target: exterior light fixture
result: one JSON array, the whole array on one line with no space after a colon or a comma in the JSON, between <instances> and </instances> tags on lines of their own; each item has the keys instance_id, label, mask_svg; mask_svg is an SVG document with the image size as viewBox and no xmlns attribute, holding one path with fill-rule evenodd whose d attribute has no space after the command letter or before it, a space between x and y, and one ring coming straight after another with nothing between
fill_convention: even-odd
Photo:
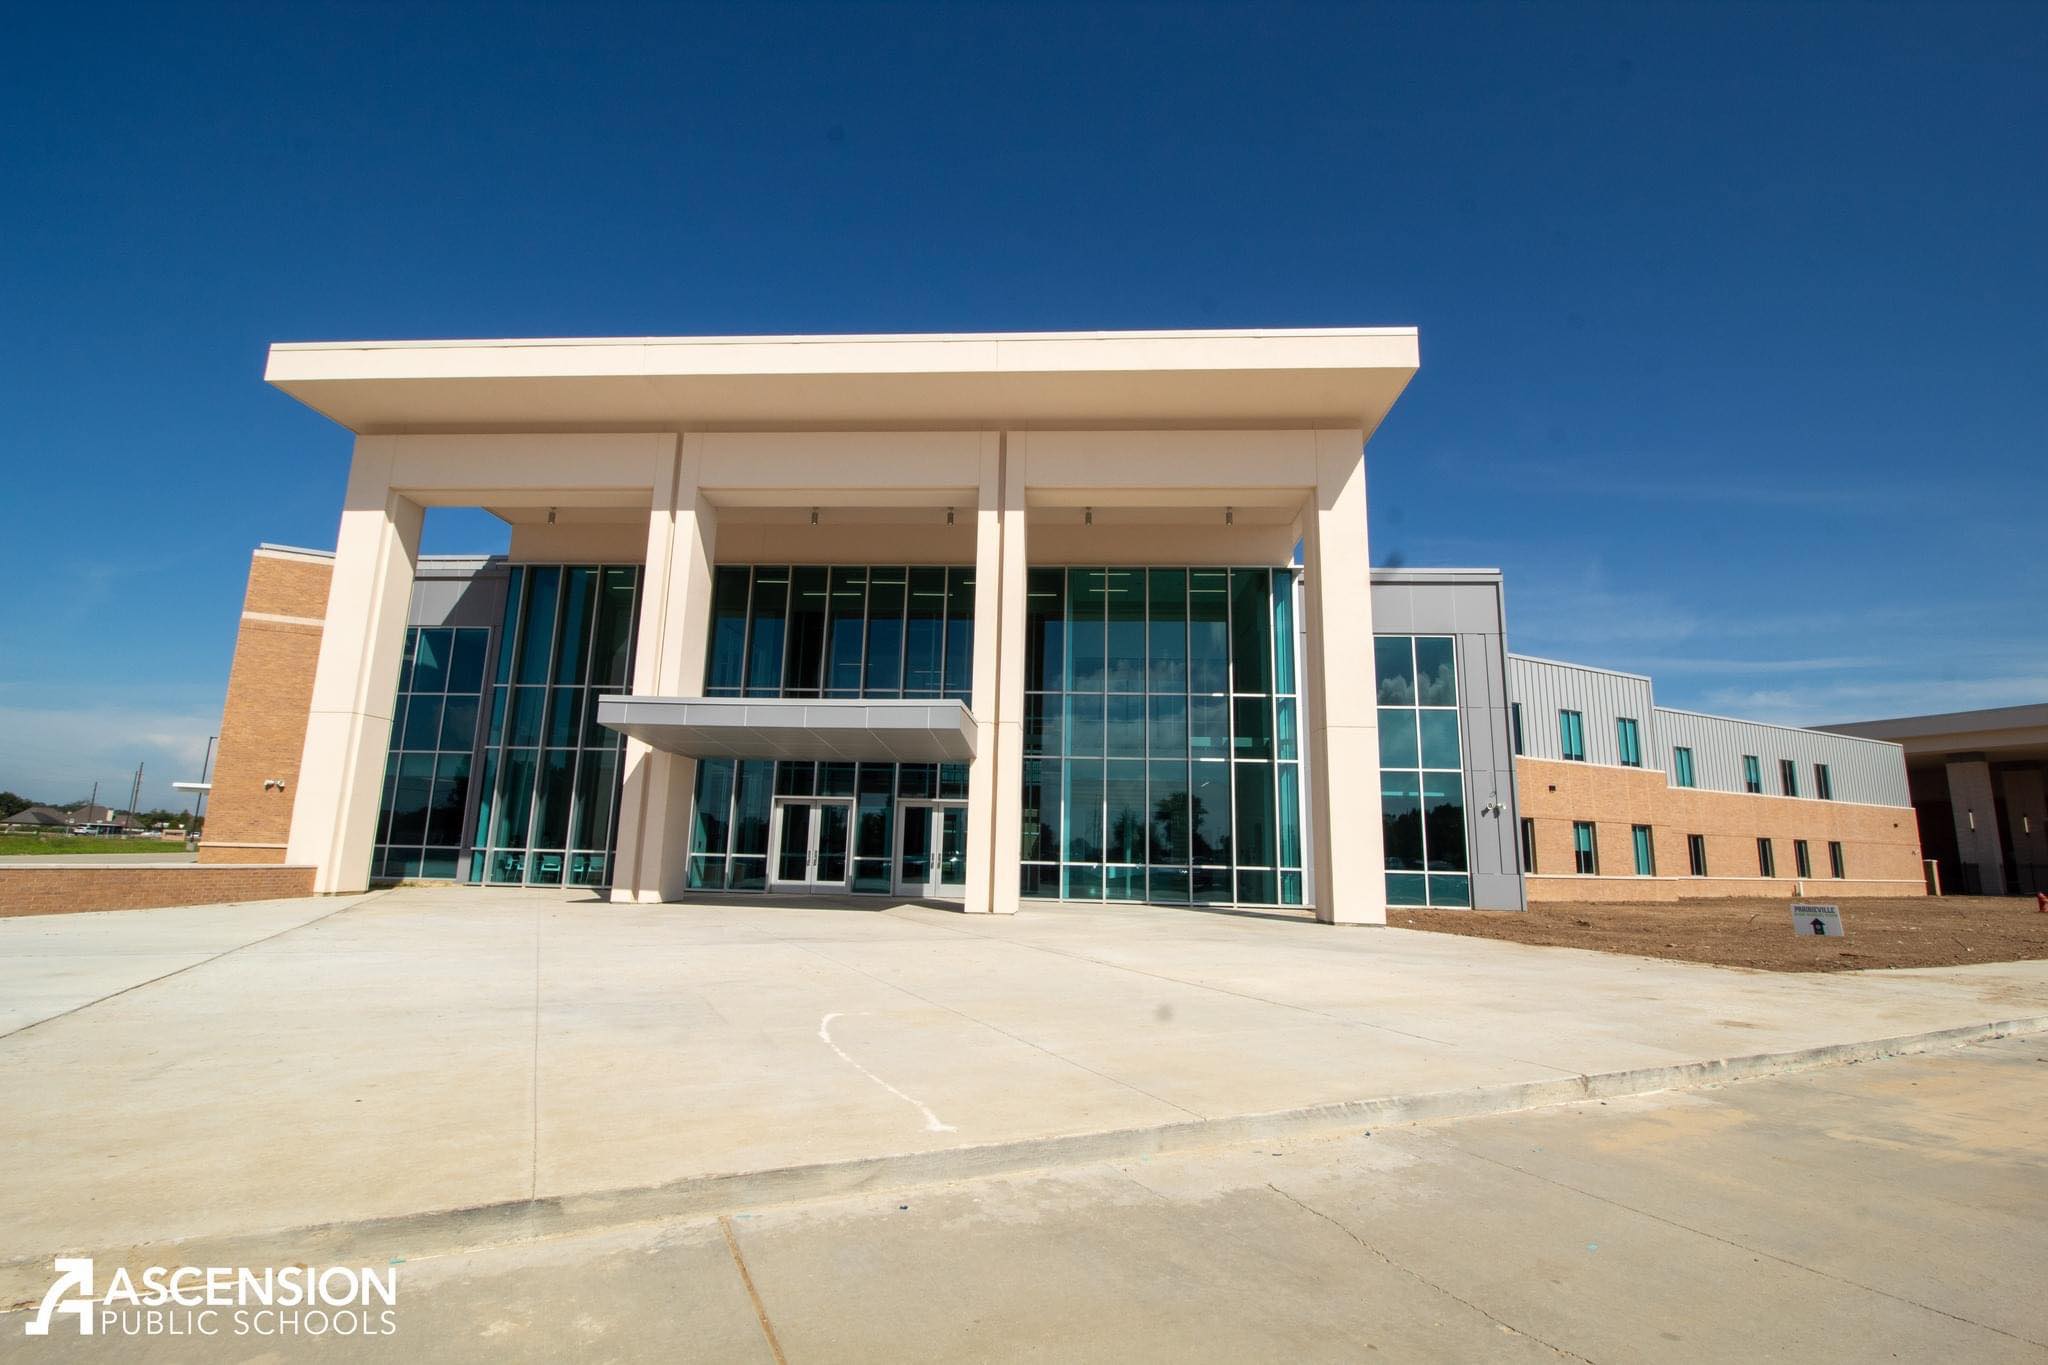
<instances>
[{"instance_id":1,"label":"exterior light fixture","mask_svg":"<svg viewBox=\"0 0 2048 1365\"><path fill-rule=\"evenodd\" d=\"M949 506L946 510L946 523L949 527L955 524L955 509Z\"/></svg>"},{"instance_id":2,"label":"exterior light fixture","mask_svg":"<svg viewBox=\"0 0 2048 1365\"><path fill-rule=\"evenodd\" d=\"M554 507L549 507L547 514L547 524L551 526L555 525L557 521L557 509Z\"/></svg>"},{"instance_id":3,"label":"exterior light fixture","mask_svg":"<svg viewBox=\"0 0 2048 1365\"><path fill-rule=\"evenodd\" d=\"M1973 832L1976 830L1976 823L1974 810L1968 810L1966 814L1968 829Z\"/></svg>"},{"instance_id":4,"label":"exterior light fixture","mask_svg":"<svg viewBox=\"0 0 2048 1365\"><path fill-rule=\"evenodd\" d=\"M1227 526L1234 525L1234 508L1227 506L1225 510L1224 524Z\"/></svg>"},{"instance_id":5,"label":"exterior light fixture","mask_svg":"<svg viewBox=\"0 0 2048 1365\"><path fill-rule=\"evenodd\" d=\"M820 520L818 508L814 507L810 511L809 520L809 524L813 526L818 525Z\"/></svg>"},{"instance_id":6,"label":"exterior light fixture","mask_svg":"<svg viewBox=\"0 0 2048 1365\"><path fill-rule=\"evenodd\" d=\"M1084 524L1092 527L1093 521L1093 511L1092 507L1084 508Z\"/></svg>"}]
</instances>

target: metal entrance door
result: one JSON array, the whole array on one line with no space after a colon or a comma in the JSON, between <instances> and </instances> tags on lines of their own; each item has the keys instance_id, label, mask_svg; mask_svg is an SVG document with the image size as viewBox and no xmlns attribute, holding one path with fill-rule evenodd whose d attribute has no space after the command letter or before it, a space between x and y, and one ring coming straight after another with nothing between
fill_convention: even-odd
<instances>
[{"instance_id":1,"label":"metal entrance door","mask_svg":"<svg viewBox=\"0 0 2048 1365\"><path fill-rule=\"evenodd\" d=\"M850 883L849 840L852 812L852 801L814 798L778 798L775 803L771 836L770 885L773 890L803 892L846 892Z\"/></svg>"},{"instance_id":2,"label":"metal entrance door","mask_svg":"<svg viewBox=\"0 0 2048 1365\"><path fill-rule=\"evenodd\" d=\"M898 895L946 899L965 899L966 875L967 807L965 802L903 801L898 806L897 830L896 887Z\"/></svg>"}]
</instances>

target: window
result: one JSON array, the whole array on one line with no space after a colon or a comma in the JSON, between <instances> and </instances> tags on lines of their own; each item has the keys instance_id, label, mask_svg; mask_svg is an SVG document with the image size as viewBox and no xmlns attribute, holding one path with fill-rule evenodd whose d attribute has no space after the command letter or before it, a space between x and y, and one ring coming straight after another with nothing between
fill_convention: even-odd
<instances>
[{"instance_id":1,"label":"window","mask_svg":"<svg viewBox=\"0 0 2048 1365\"><path fill-rule=\"evenodd\" d=\"M1790 759L1782 759L1780 765L1782 794L1789 797L1798 797L1797 768L1796 763Z\"/></svg>"},{"instance_id":2,"label":"window","mask_svg":"<svg viewBox=\"0 0 2048 1365\"><path fill-rule=\"evenodd\" d=\"M1704 877L1708 875L1705 839L1701 834L1689 834L1688 839L1688 850L1691 875L1695 877Z\"/></svg>"},{"instance_id":3,"label":"window","mask_svg":"<svg viewBox=\"0 0 2048 1365\"><path fill-rule=\"evenodd\" d=\"M1831 873L1832 877L1839 880L1846 877L1845 862L1843 844L1838 841L1830 841L1828 845Z\"/></svg>"},{"instance_id":4,"label":"window","mask_svg":"<svg viewBox=\"0 0 2048 1365\"><path fill-rule=\"evenodd\" d=\"M1575 871L1581 875L1597 875L1597 849L1594 823L1581 821L1573 824Z\"/></svg>"},{"instance_id":5,"label":"window","mask_svg":"<svg viewBox=\"0 0 2048 1365\"><path fill-rule=\"evenodd\" d=\"M1812 876L1808 841L1801 839L1794 842L1796 875L1801 879L1808 879Z\"/></svg>"},{"instance_id":6,"label":"window","mask_svg":"<svg viewBox=\"0 0 2048 1365\"><path fill-rule=\"evenodd\" d=\"M1695 770L1692 750L1687 747L1678 747L1673 750L1674 764L1674 781L1676 786L1684 788L1692 788L1696 786Z\"/></svg>"},{"instance_id":7,"label":"window","mask_svg":"<svg viewBox=\"0 0 2048 1365\"><path fill-rule=\"evenodd\" d=\"M1652 877L1656 875L1652 827L1645 825L1636 825L1631 828L1636 870L1638 876Z\"/></svg>"},{"instance_id":8,"label":"window","mask_svg":"<svg viewBox=\"0 0 2048 1365\"><path fill-rule=\"evenodd\" d=\"M1620 765L1638 767L1642 766L1638 724L1634 718L1617 718L1617 742Z\"/></svg>"},{"instance_id":9,"label":"window","mask_svg":"<svg viewBox=\"0 0 2048 1365\"><path fill-rule=\"evenodd\" d=\"M451 880L457 878L472 787L472 768L491 631L485 628L411 628L407 630L371 874L379 878Z\"/></svg>"},{"instance_id":10,"label":"window","mask_svg":"<svg viewBox=\"0 0 2048 1365\"><path fill-rule=\"evenodd\" d=\"M1520 702L1513 702L1511 706L1511 719L1512 747L1514 755L1521 756L1525 753L1522 726L1522 708Z\"/></svg>"},{"instance_id":11,"label":"window","mask_svg":"<svg viewBox=\"0 0 2048 1365\"><path fill-rule=\"evenodd\" d=\"M1747 793L1760 794L1762 790L1760 759L1754 755L1743 755L1744 786Z\"/></svg>"},{"instance_id":12,"label":"window","mask_svg":"<svg viewBox=\"0 0 2048 1365\"><path fill-rule=\"evenodd\" d=\"M467 881L497 885L602 886L610 883L625 737L596 722L597 700L604 694L630 691L640 566L527 564L510 567L484 729L486 734ZM777 586L787 593L787 570ZM738 658L721 666L740 667Z\"/></svg>"},{"instance_id":13,"label":"window","mask_svg":"<svg viewBox=\"0 0 2048 1365\"><path fill-rule=\"evenodd\" d=\"M1389 635L1375 638L1386 889L1389 904L1467 907L1471 903L1454 641L1448 637Z\"/></svg>"},{"instance_id":14,"label":"window","mask_svg":"<svg viewBox=\"0 0 2048 1365\"><path fill-rule=\"evenodd\" d=\"M1520 822L1521 852L1522 870L1528 874L1537 873L1534 821L1530 818L1523 818Z\"/></svg>"},{"instance_id":15,"label":"window","mask_svg":"<svg viewBox=\"0 0 2048 1365\"><path fill-rule=\"evenodd\" d=\"M1766 878L1775 877L1775 862L1772 841L1769 837L1758 837L1757 844L1759 875Z\"/></svg>"},{"instance_id":16,"label":"window","mask_svg":"<svg viewBox=\"0 0 2048 1365\"><path fill-rule=\"evenodd\" d=\"M1832 789L1830 769L1827 764L1815 763L1814 768L1816 798L1822 800L1832 800Z\"/></svg>"},{"instance_id":17,"label":"window","mask_svg":"<svg viewBox=\"0 0 2048 1365\"><path fill-rule=\"evenodd\" d=\"M1574 710L1559 710L1561 757L1567 761L1585 761L1586 755L1584 742L1582 713Z\"/></svg>"}]
</instances>

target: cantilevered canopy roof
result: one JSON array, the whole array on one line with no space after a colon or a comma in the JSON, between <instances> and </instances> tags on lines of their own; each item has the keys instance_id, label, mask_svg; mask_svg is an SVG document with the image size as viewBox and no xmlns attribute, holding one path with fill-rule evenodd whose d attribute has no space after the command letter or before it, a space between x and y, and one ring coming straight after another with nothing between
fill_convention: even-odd
<instances>
[{"instance_id":1,"label":"cantilevered canopy roof","mask_svg":"<svg viewBox=\"0 0 2048 1365\"><path fill-rule=\"evenodd\" d=\"M1031 333L280 343L270 348L267 381L356 433L369 434L498 431L577 431L816 426L908 427L999 423L1090 426L1195 425L1377 426L1419 365L1416 329L1399 327L1224 331Z\"/></svg>"},{"instance_id":2,"label":"cantilevered canopy roof","mask_svg":"<svg viewBox=\"0 0 2048 1365\"><path fill-rule=\"evenodd\" d=\"M823 760L860 760L886 762L969 762L974 756L974 727L966 705L956 700L840 700L615 696L599 699L598 722L662 751L695 758Z\"/></svg>"}]
</instances>

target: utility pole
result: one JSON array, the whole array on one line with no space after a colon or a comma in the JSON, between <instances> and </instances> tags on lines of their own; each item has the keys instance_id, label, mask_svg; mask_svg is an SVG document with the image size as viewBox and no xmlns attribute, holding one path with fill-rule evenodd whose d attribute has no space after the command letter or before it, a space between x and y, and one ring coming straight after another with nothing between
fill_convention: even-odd
<instances>
[{"instance_id":1,"label":"utility pole","mask_svg":"<svg viewBox=\"0 0 2048 1365\"><path fill-rule=\"evenodd\" d=\"M142 782L144 767L143 763L138 763L131 788L131 799L128 811L129 819L129 829L132 833L137 823L137 809L139 801L139 793Z\"/></svg>"},{"instance_id":2,"label":"utility pole","mask_svg":"<svg viewBox=\"0 0 2048 1365\"><path fill-rule=\"evenodd\" d=\"M96 779L93 784L92 791L88 804L87 817L89 821L98 819L97 810L97 790L99 783Z\"/></svg>"}]
</instances>

